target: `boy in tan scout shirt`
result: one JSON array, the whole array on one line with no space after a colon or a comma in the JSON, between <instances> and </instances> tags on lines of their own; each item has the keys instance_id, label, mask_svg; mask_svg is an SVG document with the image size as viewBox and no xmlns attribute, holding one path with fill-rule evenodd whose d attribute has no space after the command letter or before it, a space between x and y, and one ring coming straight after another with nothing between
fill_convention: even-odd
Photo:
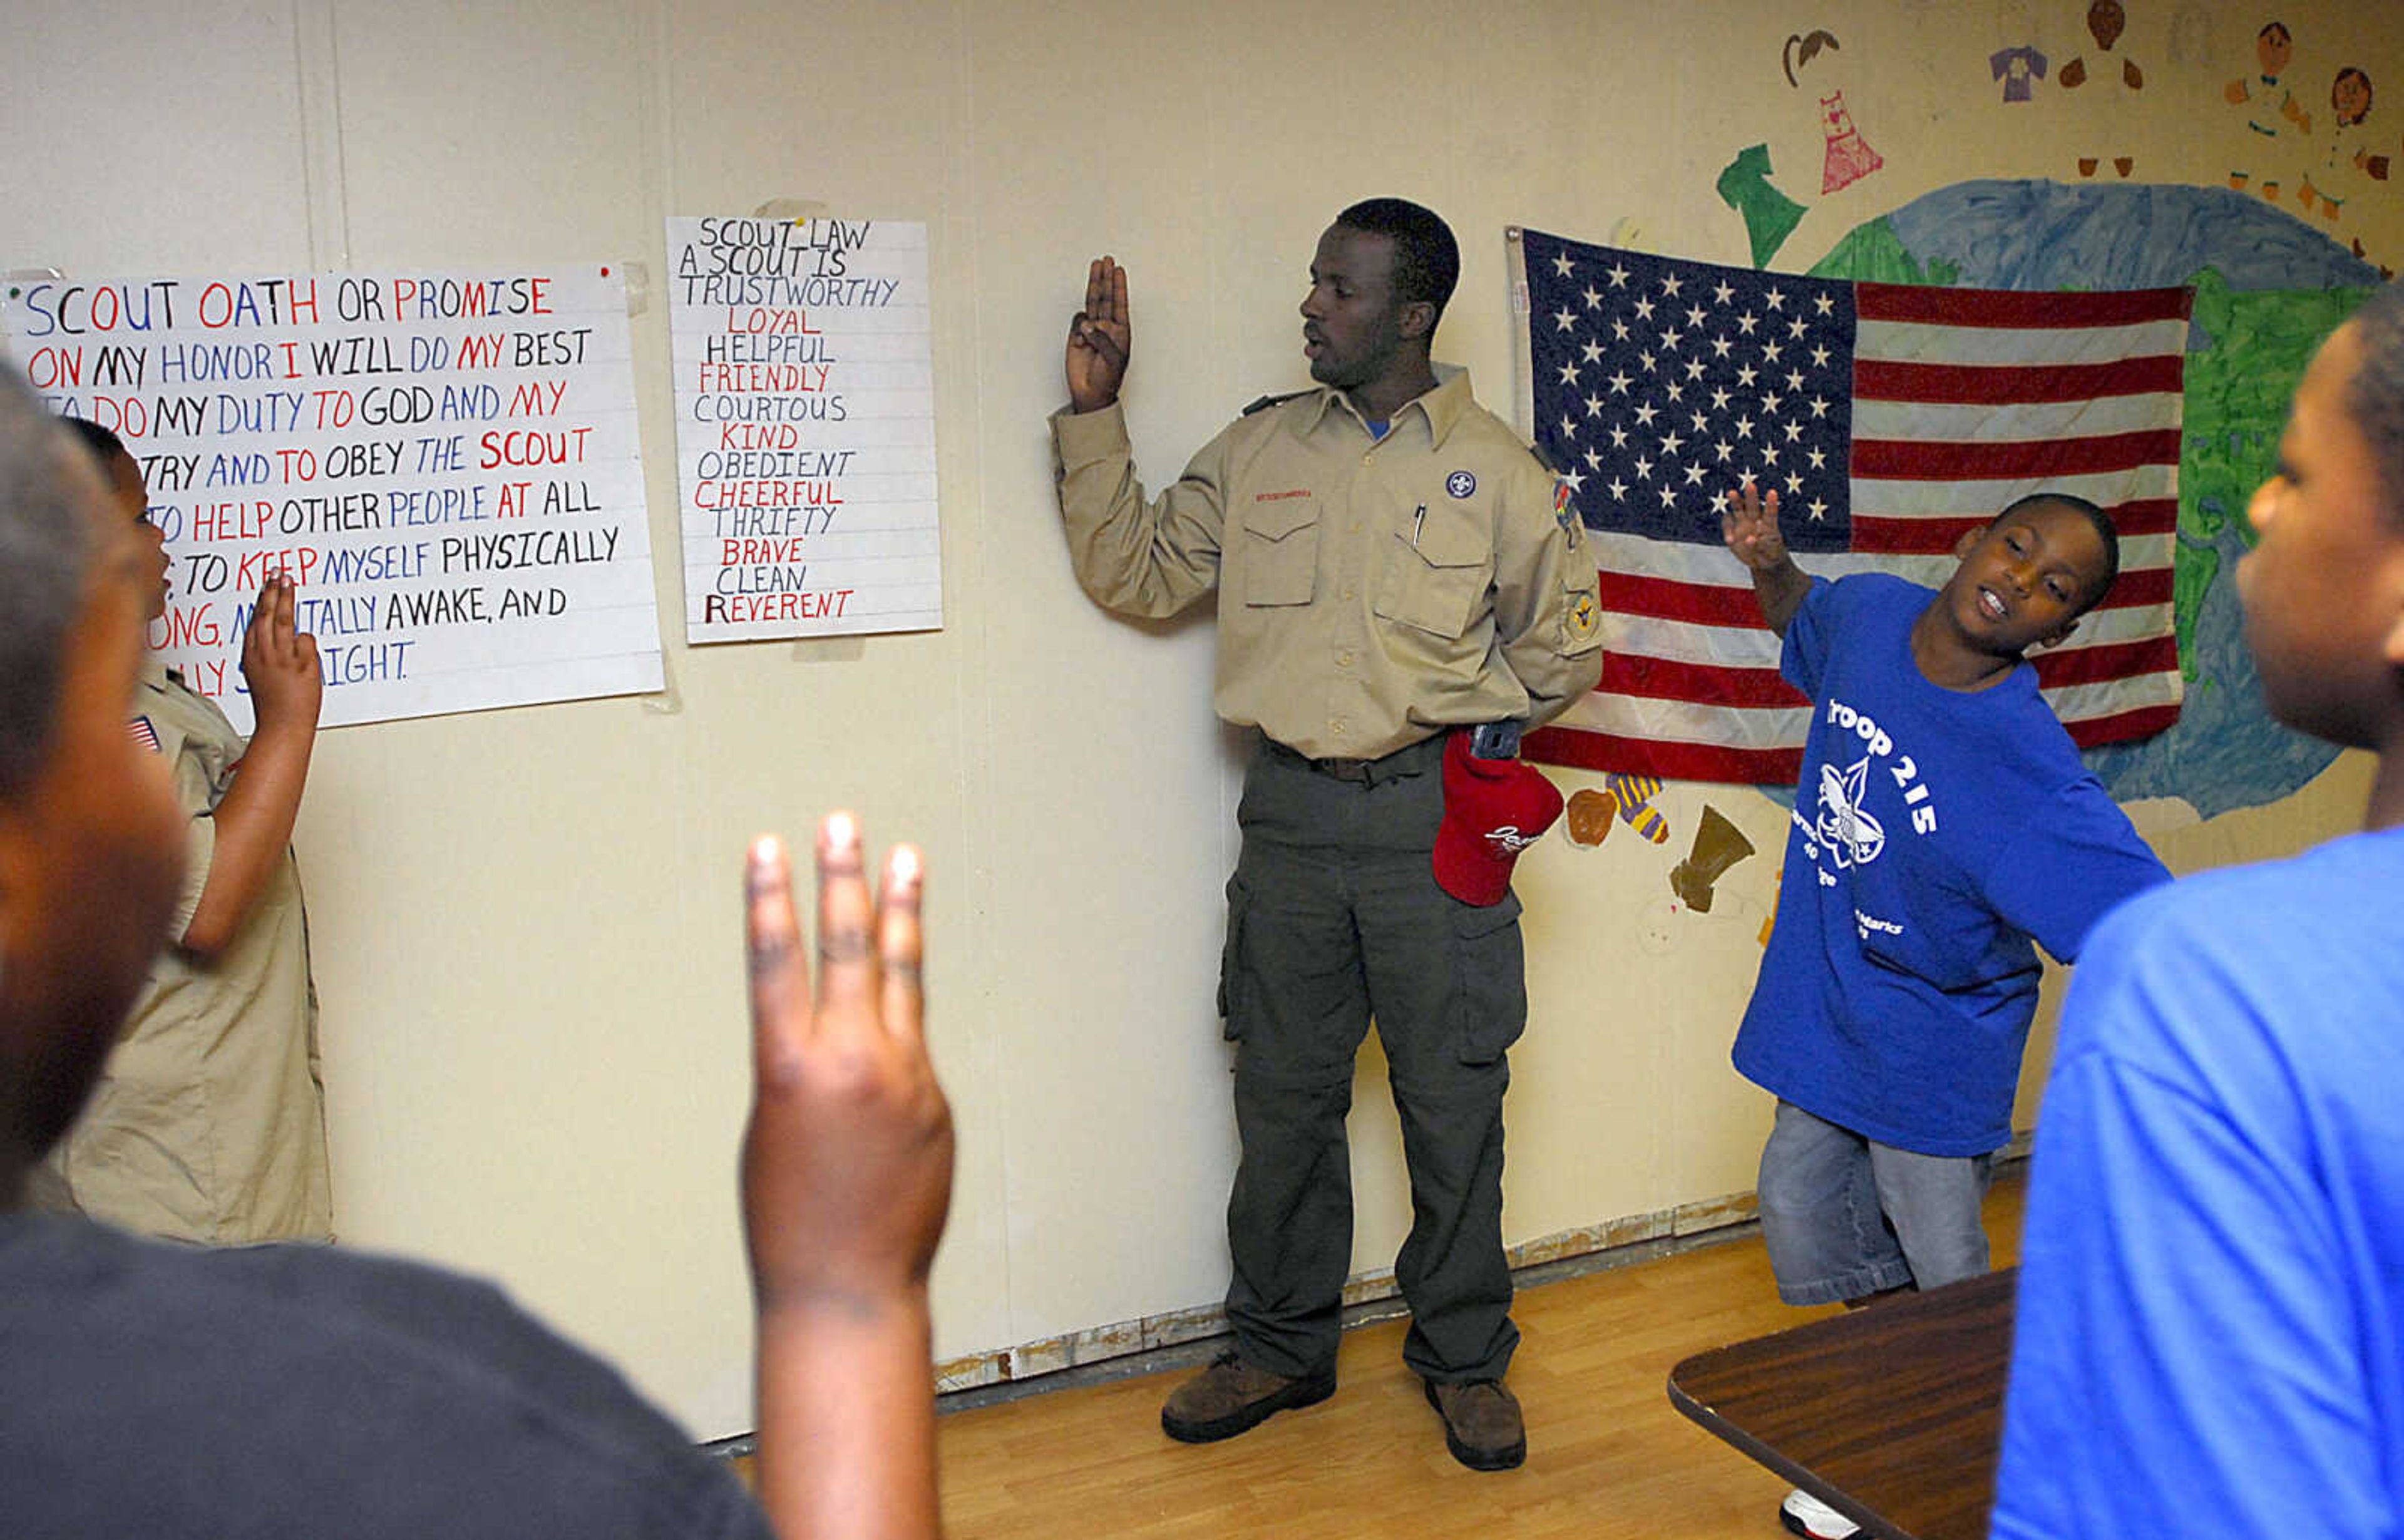
<instances>
[{"instance_id":1,"label":"boy in tan scout shirt","mask_svg":"<svg viewBox=\"0 0 2404 1540\"><path fill-rule=\"evenodd\" d=\"M332 1238L330 1190L314 989L301 889L289 844L314 746L323 689L314 637L296 631L291 582L273 578L260 594L244 641L242 667L258 721L246 744L218 709L153 658L145 658L130 716L133 737L166 762L186 822L186 876L164 946L81 1120L35 1176L36 1206L88 1215L159 1238L218 1244ZM113 432L79 418L65 421L97 457L117 514L136 528L149 574L147 620L156 622L166 607L168 565L160 530L148 523L143 471Z\"/></svg>"}]
</instances>

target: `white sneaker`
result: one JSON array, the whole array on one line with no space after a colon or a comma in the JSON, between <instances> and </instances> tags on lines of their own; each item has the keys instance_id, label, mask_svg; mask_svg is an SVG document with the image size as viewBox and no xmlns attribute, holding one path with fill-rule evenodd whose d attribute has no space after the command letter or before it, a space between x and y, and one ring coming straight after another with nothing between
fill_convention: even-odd
<instances>
[{"instance_id":1,"label":"white sneaker","mask_svg":"<svg viewBox=\"0 0 2404 1540\"><path fill-rule=\"evenodd\" d=\"M1859 1526L1827 1505L1799 1488L1789 1491L1781 1505L1781 1523L1793 1533L1812 1540L1846 1540L1860 1533Z\"/></svg>"}]
</instances>

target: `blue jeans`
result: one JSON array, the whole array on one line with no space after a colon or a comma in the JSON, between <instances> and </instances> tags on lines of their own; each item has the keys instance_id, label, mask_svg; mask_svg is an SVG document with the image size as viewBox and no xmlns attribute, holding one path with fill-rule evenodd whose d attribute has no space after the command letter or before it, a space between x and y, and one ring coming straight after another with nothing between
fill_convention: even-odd
<instances>
[{"instance_id":1,"label":"blue jeans","mask_svg":"<svg viewBox=\"0 0 2404 1540\"><path fill-rule=\"evenodd\" d=\"M1991 1180L1992 1155L1951 1158L1914 1153L1871 1141L1782 1099L1762 1155L1757 1182L1760 1221L1782 1301L1797 1307L1855 1299L1908 1284L1926 1290L1988 1272L1991 1255L1981 1219L1981 1202Z\"/></svg>"}]
</instances>

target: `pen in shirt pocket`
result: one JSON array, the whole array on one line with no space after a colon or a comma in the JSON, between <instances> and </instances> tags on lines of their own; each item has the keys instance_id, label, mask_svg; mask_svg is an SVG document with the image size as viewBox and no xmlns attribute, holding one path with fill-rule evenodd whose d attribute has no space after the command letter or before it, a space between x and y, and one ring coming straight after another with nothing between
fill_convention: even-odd
<instances>
[{"instance_id":1,"label":"pen in shirt pocket","mask_svg":"<svg viewBox=\"0 0 2404 1540\"><path fill-rule=\"evenodd\" d=\"M1423 503L1418 506L1415 513L1412 543L1415 549L1419 548L1428 506Z\"/></svg>"}]
</instances>

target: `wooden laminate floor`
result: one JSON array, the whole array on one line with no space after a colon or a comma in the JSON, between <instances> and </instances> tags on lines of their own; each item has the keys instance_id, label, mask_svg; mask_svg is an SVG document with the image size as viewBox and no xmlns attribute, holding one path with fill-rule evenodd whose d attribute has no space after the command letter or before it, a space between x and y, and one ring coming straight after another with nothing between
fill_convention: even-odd
<instances>
[{"instance_id":1,"label":"wooden laminate floor","mask_svg":"<svg viewBox=\"0 0 2404 1540\"><path fill-rule=\"evenodd\" d=\"M1252 1535L1327 1537L1578 1536L1580 1540L1782 1537L1775 1511L1785 1484L1672 1410L1664 1393L1669 1369L1686 1354L1796 1324L1814 1314L1778 1304L1758 1235L1664 1258L1523 1289L1514 1310L1525 1337L1509 1379L1526 1411L1530 1448L1526 1466L1509 1474L1474 1474L1451 1461L1419 1382L1400 1363L1401 1320L1361 1328L1344 1338L1336 1397L1214 1446L1181 1447L1160 1434L1158 1405L1184 1370L1036 1395L941 1418L938 1431L946 1531L953 1540L1041 1540L1112 1536L1162 1540ZM2017 1260L2021 1183L2016 1174L1998 1183L1986 1211L1997 1267Z\"/></svg>"}]
</instances>

